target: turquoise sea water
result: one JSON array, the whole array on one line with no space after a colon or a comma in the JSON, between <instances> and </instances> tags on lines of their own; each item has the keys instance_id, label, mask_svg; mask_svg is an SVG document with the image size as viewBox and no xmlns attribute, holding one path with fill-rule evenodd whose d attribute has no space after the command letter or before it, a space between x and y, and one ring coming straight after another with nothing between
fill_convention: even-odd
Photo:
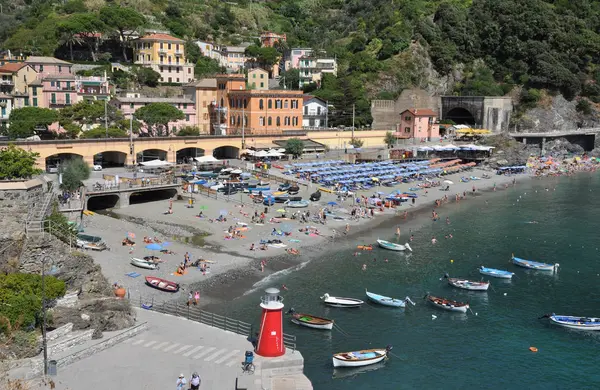
<instances>
[{"instance_id":1,"label":"turquoise sea water","mask_svg":"<svg viewBox=\"0 0 600 390\"><path fill-rule=\"evenodd\" d=\"M298 311L331 318L347 333L312 330L284 321L285 332L296 335L298 347L305 359L305 372L312 381L315 389L423 389L434 388L455 389L473 387L490 389L523 388L533 389L600 388L599 357L600 333L587 333L559 328L537 318L546 313L600 317L600 174L583 174L546 181L536 180L441 209L441 222L428 222L416 232L410 255L377 249L355 257L352 243L338 242L324 249L322 257L311 261L303 269L272 279L258 290L232 302L223 313L256 324L260 315L259 298L264 288L285 283L289 290L282 292L286 309L293 307ZM385 364L366 371L333 370L331 353L386 346L392 344L394 355ZM339 309L325 307L318 298L324 293L365 299L365 287L370 291L399 298L410 296L418 306L403 310L366 304L361 309ZM517 273L511 282L492 278L492 288L487 292L469 292L452 288L439 279L444 273L479 280L482 276L475 270L479 265L508 270ZM439 296L470 302L473 312L466 315L442 311L426 304L422 298L426 292ZM562 265L558 274L523 269L508 263L512 252L518 257ZM369 233L362 241L373 240L379 236L395 241L392 230ZM430 241L433 234L440 241L434 246ZM539 348L539 353L529 352L530 345ZM363 263L367 263L367 272L360 271ZM447 215L452 222L448 226L444 221ZM450 231L454 239L443 238ZM539 224L526 223L535 219Z\"/></svg>"}]
</instances>

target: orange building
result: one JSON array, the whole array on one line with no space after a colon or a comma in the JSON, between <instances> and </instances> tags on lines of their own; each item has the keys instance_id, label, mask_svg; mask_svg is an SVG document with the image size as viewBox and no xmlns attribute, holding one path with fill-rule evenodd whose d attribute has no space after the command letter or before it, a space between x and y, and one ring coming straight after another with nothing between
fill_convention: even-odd
<instances>
[{"instance_id":1,"label":"orange building","mask_svg":"<svg viewBox=\"0 0 600 390\"><path fill-rule=\"evenodd\" d=\"M261 33L260 38L261 45L264 47L272 47L278 42L286 42L287 38L286 39L286 34L277 34L273 32L268 31L266 32Z\"/></svg>"},{"instance_id":2,"label":"orange building","mask_svg":"<svg viewBox=\"0 0 600 390\"><path fill-rule=\"evenodd\" d=\"M303 112L303 91L283 90L233 90L229 92L228 134L242 134L242 127L247 135L258 134L266 134L281 133L288 130L297 130L302 128Z\"/></svg>"}]
</instances>

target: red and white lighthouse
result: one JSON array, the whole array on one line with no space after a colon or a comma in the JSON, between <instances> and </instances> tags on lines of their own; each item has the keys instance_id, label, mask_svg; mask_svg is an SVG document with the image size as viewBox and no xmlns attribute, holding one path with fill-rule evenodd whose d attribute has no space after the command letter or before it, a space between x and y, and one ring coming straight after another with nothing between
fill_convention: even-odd
<instances>
[{"instance_id":1,"label":"red and white lighthouse","mask_svg":"<svg viewBox=\"0 0 600 390\"><path fill-rule=\"evenodd\" d=\"M283 340L283 297L279 296L280 291L276 288L269 288L265 290L265 295L261 299L262 316L256 351L257 354L264 357L277 357L285 354L285 348Z\"/></svg>"}]
</instances>

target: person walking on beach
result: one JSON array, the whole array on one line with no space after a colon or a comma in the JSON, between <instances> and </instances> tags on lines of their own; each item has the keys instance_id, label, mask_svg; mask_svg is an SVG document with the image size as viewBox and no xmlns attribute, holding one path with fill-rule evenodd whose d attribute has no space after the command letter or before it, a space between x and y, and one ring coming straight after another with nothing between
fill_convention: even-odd
<instances>
[{"instance_id":1,"label":"person walking on beach","mask_svg":"<svg viewBox=\"0 0 600 390\"><path fill-rule=\"evenodd\" d=\"M196 372L194 372L191 377L190 380L190 390L199 390L200 384L201 384L201 380L199 376Z\"/></svg>"},{"instance_id":2,"label":"person walking on beach","mask_svg":"<svg viewBox=\"0 0 600 390\"><path fill-rule=\"evenodd\" d=\"M187 307L188 306L190 306L191 305L193 301L193 297L192 292L189 292L188 297Z\"/></svg>"},{"instance_id":3,"label":"person walking on beach","mask_svg":"<svg viewBox=\"0 0 600 390\"><path fill-rule=\"evenodd\" d=\"M346 224L345 229L345 230L344 234L347 235L349 233L350 229L350 225L348 224Z\"/></svg>"},{"instance_id":4,"label":"person walking on beach","mask_svg":"<svg viewBox=\"0 0 600 390\"><path fill-rule=\"evenodd\" d=\"M180 374L178 379L176 383L176 389L179 390L184 390L187 383L187 382L184 375L182 374Z\"/></svg>"},{"instance_id":5,"label":"person walking on beach","mask_svg":"<svg viewBox=\"0 0 600 390\"><path fill-rule=\"evenodd\" d=\"M399 238L401 234L401 232L400 227L397 227L396 232L396 234Z\"/></svg>"},{"instance_id":6,"label":"person walking on beach","mask_svg":"<svg viewBox=\"0 0 600 390\"><path fill-rule=\"evenodd\" d=\"M407 219L408 215L408 213L405 209L404 214L404 219Z\"/></svg>"},{"instance_id":7,"label":"person walking on beach","mask_svg":"<svg viewBox=\"0 0 600 390\"><path fill-rule=\"evenodd\" d=\"M200 295L199 291L196 291L194 295L194 305L198 305L199 303Z\"/></svg>"}]
</instances>

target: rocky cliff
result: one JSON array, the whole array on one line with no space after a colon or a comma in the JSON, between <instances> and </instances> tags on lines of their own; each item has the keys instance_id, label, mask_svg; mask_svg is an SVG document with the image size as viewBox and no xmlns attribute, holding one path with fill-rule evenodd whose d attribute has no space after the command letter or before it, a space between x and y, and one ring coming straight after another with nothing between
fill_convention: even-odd
<instances>
[{"instance_id":1,"label":"rocky cliff","mask_svg":"<svg viewBox=\"0 0 600 390\"><path fill-rule=\"evenodd\" d=\"M537 107L527 110L515 117L514 126L521 131L545 132L560 131L568 131L580 128L600 127L600 116L597 110L592 110L591 114L586 114L577 110L577 100L568 101L560 94L555 96L544 96Z\"/></svg>"}]
</instances>

